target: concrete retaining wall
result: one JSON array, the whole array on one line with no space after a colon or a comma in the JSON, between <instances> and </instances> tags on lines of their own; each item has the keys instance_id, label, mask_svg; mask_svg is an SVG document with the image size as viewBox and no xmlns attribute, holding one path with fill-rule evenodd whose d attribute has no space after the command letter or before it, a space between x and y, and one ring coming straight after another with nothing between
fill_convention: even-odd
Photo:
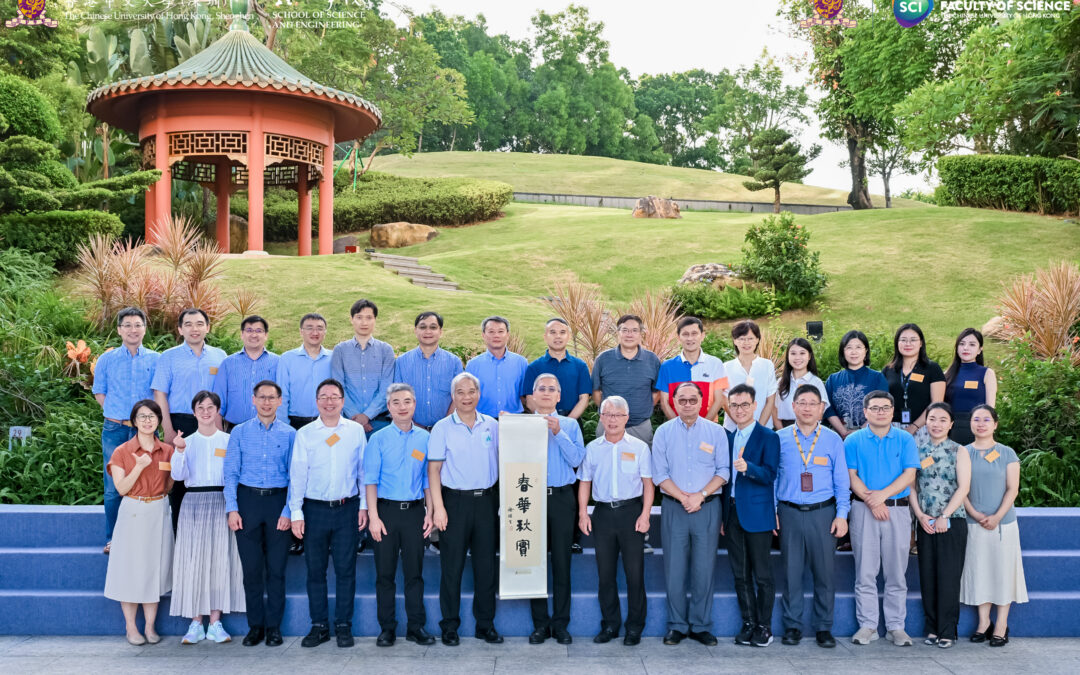
<instances>
[{"instance_id":1,"label":"concrete retaining wall","mask_svg":"<svg viewBox=\"0 0 1080 675\"><path fill-rule=\"evenodd\" d=\"M525 192L514 192L514 200L520 202L562 204L597 207L633 209L639 197L602 196L596 195L579 195ZM674 199L681 211L727 211L761 213L769 214L773 212L773 202L722 201L693 199ZM781 209L802 215L812 215L850 210L850 206L781 203Z\"/></svg>"}]
</instances>

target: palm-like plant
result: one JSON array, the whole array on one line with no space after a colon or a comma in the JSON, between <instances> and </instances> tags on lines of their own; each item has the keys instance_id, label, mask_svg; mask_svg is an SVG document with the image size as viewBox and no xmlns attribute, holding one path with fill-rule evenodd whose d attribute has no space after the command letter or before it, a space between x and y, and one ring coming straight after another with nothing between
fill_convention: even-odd
<instances>
[{"instance_id":1,"label":"palm-like plant","mask_svg":"<svg viewBox=\"0 0 1080 675\"><path fill-rule=\"evenodd\" d=\"M998 299L999 312L1005 321L997 336L1007 340L1017 339L1026 341L1040 359L1068 358L1072 363L1080 365L1080 335L1076 334L1080 321L1080 266L1064 261L1055 266L1038 270L1032 275L1020 275L1005 285Z\"/></svg>"},{"instance_id":2,"label":"palm-like plant","mask_svg":"<svg viewBox=\"0 0 1080 675\"><path fill-rule=\"evenodd\" d=\"M677 324L682 316L669 293L646 291L644 294L634 299L627 308L627 313L639 315L643 321L642 345L654 353L662 360L669 358L679 351L679 343L677 337Z\"/></svg>"},{"instance_id":3,"label":"palm-like plant","mask_svg":"<svg viewBox=\"0 0 1080 675\"><path fill-rule=\"evenodd\" d=\"M591 369L598 355L615 344L614 333L614 321L597 288L578 282L557 282L553 286L549 296L545 300L557 316L561 317L569 324L573 342L572 352L587 363Z\"/></svg>"}]
</instances>

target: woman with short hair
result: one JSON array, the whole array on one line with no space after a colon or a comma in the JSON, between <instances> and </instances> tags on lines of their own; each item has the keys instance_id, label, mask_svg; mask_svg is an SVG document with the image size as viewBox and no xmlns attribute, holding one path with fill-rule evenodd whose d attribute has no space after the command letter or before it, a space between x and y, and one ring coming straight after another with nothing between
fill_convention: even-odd
<instances>
[{"instance_id":1,"label":"woman with short hair","mask_svg":"<svg viewBox=\"0 0 1080 675\"><path fill-rule=\"evenodd\" d=\"M863 409L863 400L866 395L874 391L888 391L888 383L880 372L870 368L870 349L869 340L863 332L856 330L849 330L841 339L838 350L838 358L842 369L830 375L825 383L829 404L825 412L825 418L835 431L843 438L865 425L866 419Z\"/></svg>"},{"instance_id":2,"label":"woman with short hair","mask_svg":"<svg viewBox=\"0 0 1080 675\"><path fill-rule=\"evenodd\" d=\"M736 351L736 358L724 363L728 378L728 390L743 383L751 387L756 391L754 417L755 421L762 421L768 426L773 415L777 390L776 369L772 361L756 354L761 341L761 329L754 321L746 320L736 323L731 329L731 335ZM728 430L734 432L736 426L733 420L725 413L724 427Z\"/></svg>"}]
</instances>

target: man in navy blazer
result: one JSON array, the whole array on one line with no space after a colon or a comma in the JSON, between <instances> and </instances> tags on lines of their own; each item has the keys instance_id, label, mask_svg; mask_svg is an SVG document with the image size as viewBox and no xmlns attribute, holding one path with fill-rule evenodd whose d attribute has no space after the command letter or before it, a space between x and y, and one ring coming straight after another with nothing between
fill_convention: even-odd
<instances>
[{"instance_id":1,"label":"man in navy blazer","mask_svg":"<svg viewBox=\"0 0 1080 675\"><path fill-rule=\"evenodd\" d=\"M755 391L750 385L740 384L728 391L728 407L730 418L738 425L735 432L728 432L732 463L732 478L723 488L723 521L722 532L727 538L728 555L743 623L735 639L736 644L764 647L772 643L771 622L775 592L770 560L771 537L777 526L774 496L774 486L780 459L780 443L777 433L754 421Z\"/></svg>"}]
</instances>

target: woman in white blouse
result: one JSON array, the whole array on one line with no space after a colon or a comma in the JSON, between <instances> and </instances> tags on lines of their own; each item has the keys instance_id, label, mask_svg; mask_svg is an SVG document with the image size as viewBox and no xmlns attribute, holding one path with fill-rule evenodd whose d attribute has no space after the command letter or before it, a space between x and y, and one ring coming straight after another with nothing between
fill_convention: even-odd
<instances>
[{"instance_id":1,"label":"woman in white blouse","mask_svg":"<svg viewBox=\"0 0 1080 675\"><path fill-rule=\"evenodd\" d=\"M789 426L795 422L793 403L795 392L802 384L812 384L817 388L826 407L829 403L824 384L818 375L818 371L816 361L811 343L803 337L796 337L789 342L785 354L785 361L782 374L778 384L776 412L773 417L773 425L776 430Z\"/></svg>"},{"instance_id":2,"label":"woman in white blouse","mask_svg":"<svg viewBox=\"0 0 1080 675\"><path fill-rule=\"evenodd\" d=\"M756 404L754 418L757 422L762 420L769 426L774 411L777 386L775 367L772 361L756 355L756 351L761 340L761 330L754 321L746 320L737 323L732 327L731 332L737 355L735 359L726 362L725 367L727 372L729 389L740 384L745 384L754 388ZM730 431L734 431L737 425L725 414L724 427Z\"/></svg>"}]
</instances>

